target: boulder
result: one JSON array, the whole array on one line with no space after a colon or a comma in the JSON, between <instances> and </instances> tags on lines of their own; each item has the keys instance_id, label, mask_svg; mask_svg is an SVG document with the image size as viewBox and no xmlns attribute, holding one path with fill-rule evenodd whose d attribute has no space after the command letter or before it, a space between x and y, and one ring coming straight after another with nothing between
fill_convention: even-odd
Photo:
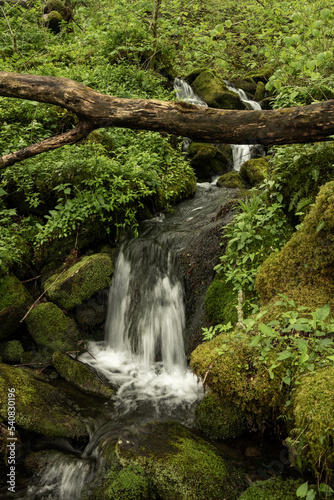
<instances>
[{"instance_id":1,"label":"boulder","mask_svg":"<svg viewBox=\"0 0 334 500\"><path fill-rule=\"evenodd\" d=\"M156 423L152 422L137 429L124 434L120 437L116 446L116 452L122 467L137 466L144 470L151 479L159 498L167 499L190 498L194 500L225 498L232 500L237 499L243 488L243 471L237 468L217 451L214 447L179 424L172 422L164 422Z\"/></svg>"},{"instance_id":2,"label":"boulder","mask_svg":"<svg viewBox=\"0 0 334 500\"><path fill-rule=\"evenodd\" d=\"M11 363L19 363L22 355L23 355L24 351L23 347L20 341L16 340L12 340L0 345L0 348L2 356L3 361Z\"/></svg>"},{"instance_id":3,"label":"boulder","mask_svg":"<svg viewBox=\"0 0 334 500\"><path fill-rule=\"evenodd\" d=\"M211 70L204 70L193 80L192 85L196 93L201 96L203 100L207 103L209 107L224 109L235 109L242 110L247 109L246 104L240 99L236 93L229 91L226 85L216 72Z\"/></svg>"},{"instance_id":4,"label":"boulder","mask_svg":"<svg viewBox=\"0 0 334 500\"><path fill-rule=\"evenodd\" d=\"M100 253L84 257L77 263L72 266L63 274L57 279L57 274L49 278L44 284L44 289L47 290L47 295L49 299L68 311L81 304L85 300L91 297L99 291L110 286L112 274L114 269L113 261L109 254L104 253Z\"/></svg>"},{"instance_id":5,"label":"boulder","mask_svg":"<svg viewBox=\"0 0 334 500\"><path fill-rule=\"evenodd\" d=\"M34 340L38 347L39 351L44 353L47 359L51 359L54 352L59 350L63 352L77 350L79 334L78 329L74 320L65 315L59 307L51 302L38 304L36 307L35 306L25 320L30 334Z\"/></svg>"},{"instance_id":6,"label":"boulder","mask_svg":"<svg viewBox=\"0 0 334 500\"><path fill-rule=\"evenodd\" d=\"M214 440L219 439L233 438L241 435L246 429L246 423L245 414L235 405L227 400L223 400L213 393L210 393L204 397L200 404L195 410L196 424L199 429L203 431L205 435Z\"/></svg>"},{"instance_id":7,"label":"boulder","mask_svg":"<svg viewBox=\"0 0 334 500\"><path fill-rule=\"evenodd\" d=\"M216 174L228 172L233 166L233 159L231 147L228 145L219 149L212 145L204 143L191 143L188 152L190 163L196 174L198 180L203 181L210 180Z\"/></svg>"},{"instance_id":8,"label":"boulder","mask_svg":"<svg viewBox=\"0 0 334 500\"><path fill-rule=\"evenodd\" d=\"M15 389L15 403L16 411L15 413L16 425L28 431L39 434L43 434L50 438L57 437L77 438L85 436L88 434L82 419L79 414L79 408L61 391L47 383L47 379L26 368L22 368L12 367L4 364L0 364L0 416L7 420L8 402L8 388Z\"/></svg>"},{"instance_id":9,"label":"boulder","mask_svg":"<svg viewBox=\"0 0 334 500\"><path fill-rule=\"evenodd\" d=\"M262 306L279 299L277 293L283 293L296 302L297 306L306 306L313 311L327 304L334 308L334 250L333 243L334 221L334 182L332 181L322 186L314 204L309 213L305 218L299 230L293 234L291 238L281 251L273 254L262 264L256 279L256 289L260 293Z\"/></svg>"},{"instance_id":10,"label":"boulder","mask_svg":"<svg viewBox=\"0 0 334 500\"><path fill-rule=\"evenodd\" d=\"M221 187L230 188L247 189L247 185L241 176L239 172L235 171L231 171L222 175L217 181L217 186Z\"/></svg>"},{"instance_id":11,"label":"boulder","mask_svg":"<svg viewBox=\"0 0 334 500\"><path fill-rule=\"evenodd\" d=\"M90 394L107 398L113 397L114 391L107 383L103 383L96 373L93 370L83 363L74 359L58 350L53 356L53 364L59 375L71 383L84 392Z\"/></svg>"},{"instance_id":12,"label":"boulder","mask_svg":"<svg viewBox=\"0 0 334 500\"><path fill-rule=\"evenodd\" d=\"M33 300L31 296L27 290L13 274L8 274L0 277L0 340L4 340L14 333L19 328L21 320L31 304L32 304Z\"/></svg>"},{"instance_id":13,"label":"boulder","mask_svg":"<svg viewBox=\"0 0 334 500\"><path fill-rule=\"evenodd\" d=\"M297 498L296 493L298 487L302 484L303 480L288 479L284 479L280 477L274 477L264 481L257 481L240 496L238 500L294 500Z\"/></svg>"},{"instance_id":14,"label":"boulder","mask_svg":"<svg viewBox=\"0 0 334 500\"><path fill-rule=\"evenodd\" d=\"M243 163L240 169L240 174L241 176L247 184L253 187L262 183L267 175L268 163L267 159L263 158L256 158L247 161Z\"/></svg>"}]
</instances>

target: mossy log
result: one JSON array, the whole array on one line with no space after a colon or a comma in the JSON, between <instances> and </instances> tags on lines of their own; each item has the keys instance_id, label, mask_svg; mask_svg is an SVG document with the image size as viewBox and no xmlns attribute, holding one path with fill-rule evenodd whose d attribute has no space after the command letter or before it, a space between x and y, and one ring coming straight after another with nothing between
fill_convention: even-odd
<instances>
[{"instance_id":1,"label":"mossy log","mask_svg":"<svg viewBox=\"0 0 334 500\"><path fill-rule=\"evenodd\" d=\"M75 81L63 78L0 72L0 96L20 98L53 104L74 112L79 118L79 124L70 131L49 138L16 152L3 156L0 160L0 168L4 168L18 162L46 151L77 142L85 137L93 130L112 126L165 132L190 137L193 141L235 144L260 144L265 145L303 143L330 140L330 136L334 134L334 100L325 101L313 105L276 110L245 110L241 111L213 109L182 102L168 102L155 100L127 99L102 94Z\"/></svg>"}]
</instances>

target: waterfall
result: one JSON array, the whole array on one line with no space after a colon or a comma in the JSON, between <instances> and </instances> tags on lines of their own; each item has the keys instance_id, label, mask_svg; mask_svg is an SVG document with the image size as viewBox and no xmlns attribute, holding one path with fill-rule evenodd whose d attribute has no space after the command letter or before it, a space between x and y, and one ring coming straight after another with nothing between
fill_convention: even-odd
<instances>
[{"instance_id":1,"label":"waterfall","mask_svg":"<svg viewBox=\"0 0 334 500\"><path fill-rule=\"evenodd\" d=\"M189 103L204 106L208 105L198 96L194 92L190 85L189 85L183 80L175 77L174 84L174 88L177 99L189 102ZM236 145L230 144L233 156L233 166L234 170L239 171L242 164L250 159L251 159L253 150L259 146L251 145ZM238 95L241 100L249 105L253 110L260 110L261 108L260 104L256 101L250 100L242 89L238 89L225 80L227 88ZM184 138L183 151L187 152L191 141L189 138Z\"/></svg>"},{"instance_id":2,"label":"waterfall","mask_svg":"<svg viewBox=\"0 0 334 500\"><path fill-rule=\"evenodd\" d=\"M233 156L233 164L236 171L240 170L242 164L250 159L251 159L253 150L257 146L244 144L245 145L231 145ZM225 80L225 83L228 89L229 90L237 94L242 101L249 105L252 109L256 110L260 110L261 108L260 104L257 101L249 100L247 96L243 90L235 87Z\"/></svg>"}]
</instances>

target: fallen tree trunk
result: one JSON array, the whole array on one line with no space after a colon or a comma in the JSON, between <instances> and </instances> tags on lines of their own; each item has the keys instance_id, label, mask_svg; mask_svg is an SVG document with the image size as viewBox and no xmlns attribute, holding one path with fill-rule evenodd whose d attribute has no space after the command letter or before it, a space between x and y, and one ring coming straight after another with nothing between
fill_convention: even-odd
<instances>
[{"instance_id":1,"label":"fallen tree trunk","mask_svg":"<svg viewBox=\"0 0 334 500\"><path fill-rule=\"evenodd\" d=\"M185 102L170 102L154 100L125 99L103 94L72 80L62 78L0 72L0 96L27 99L57 105L73 112L78 116L79 122L76 128L68 132L50 138L19 151L0 158L0 168L4 168L17 162L45 151L76 142L97 128L118 127L165 132L185 136L197 141L233 144L261 144L265 146L298 143L305 143L330 140L330 136L334 134L334 99L313 105L276 110L242 111L213 109L190 104Z\"/></svg>"}]
</instances>

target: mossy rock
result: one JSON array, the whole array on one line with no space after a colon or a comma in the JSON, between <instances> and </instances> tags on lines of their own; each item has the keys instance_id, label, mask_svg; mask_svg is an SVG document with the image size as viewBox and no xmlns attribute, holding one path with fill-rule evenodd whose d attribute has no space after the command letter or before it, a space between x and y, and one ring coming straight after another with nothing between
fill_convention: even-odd
<instances>
[{"instance_id":1,"label":"mossy rock","mask_svg":"<svg viewBox=\"0 0 334 500\"><path fill-rule=\"evenodd\" d=\"M55 282L57 275L52 276L44 284L44 289L47 290L47 295L49 299L68 311L79 305L85 300L91 297L99 291L110 286L112 273L114 269L113 262L109 254L103 253L83 257L78 263L72 266ZM55 283L51 286L54 281Z\"/></svg>"},{"instance_id":2,"label":"mossy rock","mask_svg":"<svg viewBox=\"0 0 334 500\"><path fill-rule=\"evenodd\" d=\"M88 367L83 363L69 357L68 355L59 351L54 353L52 360L53 360L53 364L59 375L86 393L108 398L112 397L115 391L109 386L101 381L97 375Z\"/></svg>"},{"instance_id":3,"label":"mossy rock","mask_svg":"<svg viewBox=\"0 0 334 500\"><path fill-rule=\"evenodd\" d=\"M184 427L174 422L164 422L160 423L150 423L121 436L116 446L116 452L120 462L125 467L131 465L139 467L149 475L158 494L158 498L162 498L166 500L187 499L196 500L226 498L233 500L237 498L243 488L243 471L237 468L226 459L222 457L214 447L192 433Z\"/></svg>"},{"instance_id":4,"label":"mossy rock","mask_svg":"<svg viewBox=\"0 0 334 500\"><path fill-rule=\"evenodd\" d=\"M57 34L60 33L61 26L61 22L65 20L64 19L59 12L55 11L51 11L45 18L45 26L50 29L53 33Z\"/></svg>"},{"instance_id":5,"label":"mossy rock","mask_svg":"<svg viewBox=\"0 0 334 500\"><path fill-rule=\"evenodd\" d=\"M199 180L210 180L213 175L229 171L233 165L233 157L231 147L228 145L221 150L212 145L205 143L191 143L188 152L190 160L190 164L195 171L196 175Z\"/></svg>"},{"instance_id":6,"label":"mossy rock","mask_svg":"<svg viewBox=\"0 0 334 500\"><path fill-rule=\"evenodd\" d=\"M31 296L27 290L13 274L8 274L0 277L0 339L3 340L7 338L15 332L20 325L20 321L33 301Z\"/></svg>"},{"instance_id":7,"label":"mossy rock","mask_svg":"<svg viewBox=\"0 0 334 500\"><path fill-rule=\"evenodd\" d=\"M132 464L125 467L114 477L114 474L107 476L103 490L104 490L104 499L148 500L147 499L153 500L158 497L156 496L152 482L143 469L137 465Z\"/></svg>"},{"instance_id":8,"label":"mossy rock","mask_svg":"<svg viewBox=\"0 0 334 500\"><path fill-rule=\"evenodd\" d=\"M290 450L290 459L295 467L301 470L306 465L317 473L323 470L329 472L333 472L334 462L334 391L334 366L307 374L299 379L299 385L294 389L292 400L292 408L294 429L290 433L290 437L286 440Z\"/></svg>"},{"instance_id":9,"label":"mossy rock","mask_svg":"<svg viewBox=\"0 0 334 500\"><path fill-rule=\"evenodd\" d=\"M215 440L236 437L240 436L246 429L246 425L245 414L235 405L227 400L220 399L217 395L210 393L204 397L200 404L195 411L196 423L197 427L201 430L211 439Z\"/></svg>"},{"instance_id":10,"label":"mossy rock","mask_svg":"<svg viewBox=\"0 0 334 500\"><path fill-rule=\"evenodd\" d=\"M222 278L218 274L210 285L205 296L204 307L208 318L214 325L219 324L224 324L229 322L229 320L233 326L237 321L237 311L236 307L237 303L237 295L233 288L233 284L230 282L226 283L223 277Z\"/></svg>"},{"instance_id":11,"label":"mossy rock","mask_svg":"<svg viewBox=\"0 0 334 500\"><path fill-rule=\"evenodd\" d=\"M247 185L241 176L239 172L235 171L231 171L222 175L217 181L217 186L222 187L233 189L234 188L242 189L246 189Z\"/></svg>"},{"instance_id":12,"label":"mossy rock","mask_svg":"<svg viewBox=\"0 0 334 500\"><path fill-rule=\"evenodd\" d=\"M305 306L313 310L328 304L333 308L334 304L334 248L333 244L334 222L334 182L329 182L321 188L315 204L305 218L301 228L293 234L291 238L279 253L273 254L262 264L256 279L256 289L260 293L262 305L277 301L277 293L282 293L294 300L298 306Z\"/></svg>"},{"instance_id":13,"label":"mossy rock","mask_svg":"<svg viewBox=\"0 0 334 500\"><path fill-rule=\"evenodd\" d=\"M79 408L61 391L56 389L46 382L45 378L36 375L36 373L26 368L22 368L12 367L4 364L0 364L0 414L7 419L8 388L15 388L16 424L26 430L32 432L45 435L48 437L59 437L76 438L87 436L87 432L85 427L79 414Z\"/></svg>"},{"instance_id":14,"label":"mossy rock","mask_svg":"<svg viewBox=\"0 0 334 500\"><path fill-rule=\"evenodd\" d=\"M20 341L16 340L11 340L13 341L9 341L2 345L0 347L3 361L11 363L16 363L20 362L21 356L23 355L24 351L23 347Z\"/></svg>"},{"instance_id":15,"label":"mossy rock","mask_svg":"<svg viewBox=\"0 0 334 500\"><path fill-rule=\"evenodd\" d=\"M262 81L258 81L257 84L255 93L254 98L254 100L258 102L262 101L265 97L266 92L265 85Z\"/></svg>"},{"instance_id":16,"label":"mossy rock","mask_svg":"<svg viewBox=\"0 0 334 500\"><path fill-rule=\"evenodd\" d=\"M263 182L267 175L268 163L267 159L263 158L254 158L256 159L251 159L243 163L240 169L240 174L246 183L253 187L258 185Z\"/></svg>"},{"instance_id":17,"label":"mossy rock","mask_svg":"<svg viewBox=\"0 0 334 500\"><path fill-rule=\"evenodd\" d=\"M43 10L44 13L47 14L52 13L50 12L55 11L60 14L62 18L65 18L66 13L66 9L65 4L60 0L48 0Z\"/></svg>"},{"instance_id":18,"label":"mossy rock","mask_svg":"<svg viewBox=\"0 0 334 500\"><path fill-rule=\"evenodd\" d=\"M39 350L45 350L49 355L51 360L52 353L59 350L63 352L76 350L78 344L79 332L75 322L63 313L61 309L55 304L50 302L38 304L36 307L35 306L25 320L30 334L38 346Z\"/></svg>"},{"instance_id":19,"label":"mossy rock","mask_svg":"<svg viewBox=\"0 0 334 500\"><path fill-rule=\"evenodd\" d=\"M235 88L239 88L243 90L247 93L253 95L255 94L257 88L257 84L255 82L249 81L239 78L231 78L233 79L229 79L229 83L231 83Z\"/></svg>"},{"instance_id":20,"label":"mossy rock","mask_svg":"<svg viewBox=\"0 0 334 500\"><path fill-rule=\"evenodd\" d=\"M303 481L291 479L284 479L280 477L274 477L264 481L257 481L240 496L238 500L296 500L297 496L296 491Z\"/></svg>"},{"instance_id":21,"label":"mossy rock","mask_svg":"<svg viewBox=\"0 0 334 500\"><path fill-rule=\"evenodd\" d=\"M254 70L247 73L244 78L247 81L252 81L256 83L260 81L260 82L267 83L269 79L273 74L275 69L271 66L266 66L259 70Z\"/></svg>"},{"instance_id":22,"label":"mossy rock","mask_svg":"<svg viewBox=\"0 0 334 500\"><path fill-rule=\"evenodd\" d=\"M265 430L267 421L271 421L273 411L279 411L285 405L285 393L281 389L281 380L285 373L286 368L283 364L276 368L274 379L271 380L266 366L257 362L257 355L252 348L249 348L249 337L243 333L237 332L223 333L217 336L213 340L202 343L192 352L190 365L195 374L202 378L206 377L206 383L211 389L215 393L224 400L227 400L237 406L242 411L250 415L261 429ZM278 355L274 348L270 354L268 363Z\"/></svg>"},{"instance_id":23,"label":"mossy rock","mask_svg":"<svg viewBox=\"0 0 334 500\"><path fill-rule=\"evenodd\" d=\"M210 107L222 109L232 109L243 110L248 108L241 100L236 93L229 91L225 83L217 74L217 73L211 70L205 70L198 75L192 84L194 89L203 99L208 105Z\"/></svg>"}]
</instances>

